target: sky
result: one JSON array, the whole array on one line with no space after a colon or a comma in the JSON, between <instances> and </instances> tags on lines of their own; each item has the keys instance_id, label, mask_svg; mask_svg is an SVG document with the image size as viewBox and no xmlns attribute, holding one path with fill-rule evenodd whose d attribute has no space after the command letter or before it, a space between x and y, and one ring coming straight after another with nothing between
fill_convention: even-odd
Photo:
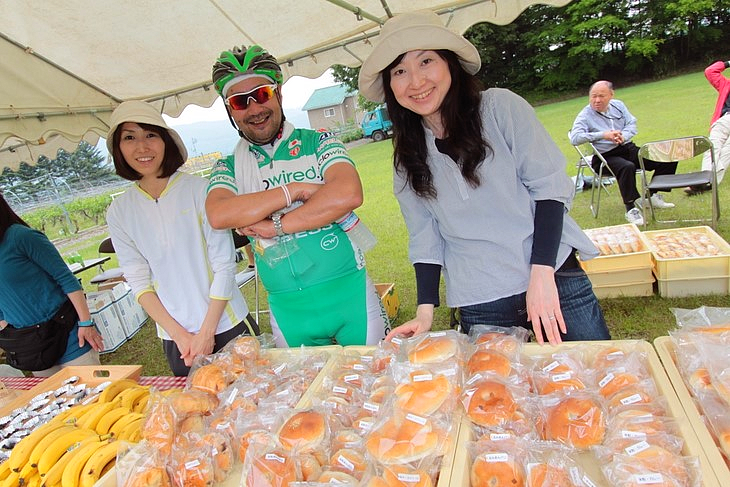
<instances>
[{"instance_id":1,"label":"sky","mask_svg":"<svg viewBox=\"0 0 730 487\"><path fill-rule=\"evenodd\" d=\"M214 151L232 149L238 139L237 132L227 125L229 121L221 98L219 97L210 108L205 108L195 105L190 105L184 109L180 116L176 118L163 115L169 126L175 128L180 134L191 156ZM323 75L315 79L295 76L287 80L283 86L283 106L286 117L294 126L306 128L310 126L307 114L301 110L315 89L331 86L336 84L332 76L331 70L327 70ZM202 132L200 126L188 127L184 126L201 122L219 122L226 122L226 130L216 132L216 138ZM105 141L102 137L96 147L104 158L108 156Z\"/></svg>"},{"instance_id":2,"label":"sky","mask_svg":"<svg viewBox=\"0 0 730 487\"><path fill-rule=\"evenodd\" d=\"M300 115L294 112L300 111L315 89L335 85L331 70L327 70L323 75L316 79L312 79L299 76L295 76L284 82L282 95L283 107L287 113L287 118L299 119ZM178 118L164 117L170 126L189 124L194 122L228 120L222 99L218 98L210 108L204 108L194 105L189 105ZM308 121L306 114L301 112L304 121ZM300 126L295 120L291 120L295 125Z\"/></svg>"}]
</instances>

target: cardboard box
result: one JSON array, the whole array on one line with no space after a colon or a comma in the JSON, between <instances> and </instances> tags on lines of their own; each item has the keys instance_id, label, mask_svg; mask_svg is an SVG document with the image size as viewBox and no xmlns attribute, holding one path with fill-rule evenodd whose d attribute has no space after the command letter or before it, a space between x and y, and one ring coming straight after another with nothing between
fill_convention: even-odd
<instances>
[{"instance_id":1,"label":"cardboard box","mask_svg":"<svg viewBox=\"0 0 730 487\"><path fill-rule=\"evenodd\" d=\"M30 389L22 392L18 397L0 407L0 417L7 415L16 408L26 406L32 398L44 392L54 390L63 385L63 382L71 377L76 376L80 378L79 382L92 386L100 385L102 382L125 378L129 378L137 380L140 377L142 366L138 365L100 365L98 366L70 366L62 368L59 372L44 380Z\"/></svg>"},{"instance_id":2,"label":"cardboard box","mask_svg":"<svg viewBox=\"0 0 730 487\"><path fill-rule=\"evenodd\" d=\"M115 302L119 316L126 334L127 338L131 338L141 327L146 321L148 316L140 304L139 304L130 290L128 290L125 295Z\"/></svg>"},{"instance_id":3,"label":"cardboard box","mask_svg":"<svg viewBox=\"0 0 730 487\"><path fill-rule=\"evenodd\" d=\"M730 276L730 245L709 226L691 227L642 232L642 236L651 252L654 269L657 279L662 280L685 279L702 279L708 276ZM656 239L664 235L671 237L680 235L682 233L695 233L707 237L712 244L716 246L720 253L716 255L679 258L665 258L660 253Z\"/></svg>"},{"instance_id":4,"label":"cardboard box","mask_svg":"<svg viewBox=\"0 0 730 487\"><path fill-rule=\"evenodd\" d=\"M705 423L691 393L687 387L677 366L676 349L673 339L667 335L654 339L654 346L678 398L718 481L720 486L730 486L730 470Z\"/></svg>"},{"instance_id":5,"label":"cardboard box","mask_svg":"<svg viewBox=\"0 0 730 487\"><path fill-rule=\"evenodd\" d=\"M400 304L398 294L394 286L394 283L381 283L375 285L388 317L393 322L397 317Z\"/></svg>"},{"instance_id":6,"label":"cardboard box","mask_svg":"<svg viewBox=\"0 0 730 487\"><path fill-rule=\"evenodd\" d=\"M104 350L100 353L107 353L115 350L127 340L127 336L123 325L117 311L114 301L110 301L111 297L108 295L101 295L92 299L89 306L91 313L91 318L102 336L104 343Z\"/></svg>"},{"instance_id":7,"label":"cardboard box","mask_svg":"<svg viewBox=\"0 0 730 487\"><path fill-rule=\"evenodd\" d=\"M527 355L546 354L570 347L580 346L582 344L594 344L600 346L614 346L623 350L639 350L646 353L649 371L656 383L659 393L666 398L670 416L676 419L680 434L684 442L682 452L683 456L696 456L699 461L703 487L727 487L730 483L720 483L693 429L656 352L648 342L637 340L615 340L599 342L567 342L560 346L542 345L535 343L529 343L524 346L522 353ZM450 482L450 487L469 487L471 462L466 446L468 442L472 440L473 433L470 423L466 422L461 427ZM597 487L609 487L601 471L600 466L591 452L579 452L573 457L585 470Z\"/></svg>"}]
</instances>

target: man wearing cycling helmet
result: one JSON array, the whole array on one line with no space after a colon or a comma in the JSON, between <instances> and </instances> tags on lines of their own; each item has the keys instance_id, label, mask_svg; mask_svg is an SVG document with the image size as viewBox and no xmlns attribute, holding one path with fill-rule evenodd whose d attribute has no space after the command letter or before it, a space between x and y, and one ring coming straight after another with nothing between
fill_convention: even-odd
<instances>
[{"instance_id":1,"label":"man wearing cycling helmet","mask_svg":"<svg viewBox=\"0 0 730 487\"><path fill-rule=\"evenodd\" d=\"M281 99L282 72L275 58L259 45L222 51L213 67L212 82L224 101L229 118L241 137L232 156L217 162L211 174L206 205L207 216L213 228L234 228L253 239L258 271L269 298L271 325L278 346L326 345L334 342L343 345L373 345L384 337L389 327L388 319L372 282L366 274L363 253L335 222L362 204L362 188L358 173L343 144L330 132L298 129L285 120Z\"/></svg>"}]
</instances>

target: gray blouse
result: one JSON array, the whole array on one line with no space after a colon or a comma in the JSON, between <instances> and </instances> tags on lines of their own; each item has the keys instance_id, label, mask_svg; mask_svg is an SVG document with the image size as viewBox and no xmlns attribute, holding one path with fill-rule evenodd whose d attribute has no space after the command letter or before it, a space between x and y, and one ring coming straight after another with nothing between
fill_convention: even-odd
<instances>
[{"instance_id":1,"label":"gray blouse","mask_svg":"<svg viewBox=\"0 0 730 487\"><path fill-rule=\"evenodd\" d=\"M437 198L428 199L417 196L403 176L394 171L394 188L409 234L409 257L412 263L441 264L446 284L446 300L449 307L465 306L492 301L526 291L529 281L533 234L535 201L549 199L562 202L568 211L575 191L573 185L565 171L566 160L537 118L531 106L522 98L508 90L493 88L482 93L481 108L484 135L493 150L478 169L481 182L479 187L473 188L465 181L454 161L437 150L433 133L424 125L429 156L427 162L432 172ZM557 260L557 268L564 262L573 248L577 249L582 259L589 259L598 255L597 249L573 219L566 213Z\"/></svg>"}]
</instances>

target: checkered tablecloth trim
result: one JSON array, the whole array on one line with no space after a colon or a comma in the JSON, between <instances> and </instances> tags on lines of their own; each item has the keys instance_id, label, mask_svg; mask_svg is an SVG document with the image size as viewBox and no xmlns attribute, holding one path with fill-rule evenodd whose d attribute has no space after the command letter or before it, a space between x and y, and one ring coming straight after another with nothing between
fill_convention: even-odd
<instances>
[{"instance_id":1,"label":"checkered tablecloth trim","mask_svg":"<svg viewBox=\"0 0 730 487\"><path fill-rule=\"evenodd\" d=\"M154 387L159 390L165 390L175 388L182 388L185 384L186 377L154 376L140 377L139 381L140 385L149 385ZM20 390L28 390L45 380L45 377L0 377L0 381L9 389Z\"/></svg>"},{"instance_id":2,"label":"checkered tablecloth trim","mask_svg":"<svg viewBox=\"0 0 730 487\"><path fill-rule=\"evenodd\" d=\"M46 379L43 377L0 377L0 381L4 384L6 388L10 389L19 390L26 390L30 389L41 382Z\"/></svg>"},{"instance_id":3,"label":"checkered tablecloth trim","mask_svg":"<svg viewBox=\"0 0 730 487\"><path fill-rule=\"evenodd\" d=\"M166 390L176 388L181 388L185 386L186 377L162 376L152 376L148 377L140 377L139 381L140 385L148 385L160 390Z\"/></svg>"}]
</instances>

